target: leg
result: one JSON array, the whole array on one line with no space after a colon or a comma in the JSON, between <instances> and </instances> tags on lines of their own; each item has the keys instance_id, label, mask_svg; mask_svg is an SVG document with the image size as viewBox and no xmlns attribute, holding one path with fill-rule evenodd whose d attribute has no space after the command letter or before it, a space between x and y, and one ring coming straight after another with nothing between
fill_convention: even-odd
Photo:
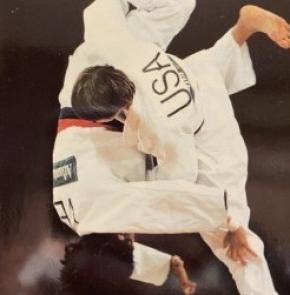
<instances>
[{"instance_id":1,"label":"leg","mask_svg":"<svg viewBox=\"0 0 290 295\"><path fill-rule=\"evenodd\" d=\"M255 234L252 231L248 230L248 238L251 248L255 251L258 256L255 260L250 261L247 265L244 266L233 261L226 255L226 251L223 247L223 243L224 233L208 233L202 234L202 237L207 244L211 249L217 258L221 260L228 268L232 276L235 281L240 294L243 295L278 295L274 288L272 280L268 266L266 260L264 256L264 247L263 243L259 237Z\"/></svg>"}]
</instances>

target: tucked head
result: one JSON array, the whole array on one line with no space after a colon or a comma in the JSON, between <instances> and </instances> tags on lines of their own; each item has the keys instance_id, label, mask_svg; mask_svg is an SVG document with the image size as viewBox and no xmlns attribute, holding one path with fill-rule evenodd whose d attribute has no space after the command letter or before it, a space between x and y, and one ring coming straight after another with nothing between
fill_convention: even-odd
<instances>
[{"instance_id":1,"label":"tucked head","mask_svg":"<svg viewBox=\"0 0 290 295\"><path fill-rule=\"evenodd\" d=\"M79 242L71 244L66 247L65 257L63 261L63 269L61 275L61 279L63 294L80 294L84 295L91 294L116 294L119 288L127 284L133 271L133 247L132 240L128 239L119 239L118 235L106 234L91 234L81 238Z\"/></svg>"},{"instance_id":2,"label":"tucked head","mask_svg":"<svg viewBox=\"0 0 290 295\"><path fill-rule=\"evenodd\" d=\"M111 66L106 65L104 66L97 66L86 68L80 75L74 86L72 96L72 106L76 114L83 119L93 120L101 122L111 121L115 117L123 110L129 108L132 102L135 91L135 86L133 83L122 71L118 70Z\"/></svg>"}]
</instances>

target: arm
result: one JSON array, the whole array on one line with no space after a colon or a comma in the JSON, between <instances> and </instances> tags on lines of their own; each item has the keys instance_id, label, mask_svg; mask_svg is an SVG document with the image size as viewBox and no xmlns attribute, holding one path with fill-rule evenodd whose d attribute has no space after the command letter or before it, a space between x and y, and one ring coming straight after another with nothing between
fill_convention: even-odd
<instances>
[{"instance_id":1,"label":"arm","mask_svg":"<svg viewBox=\"0 0 290 295\"><path fill-rule=\"evenodd\" d=\"M84 38L85 42L96 44L97 46L101 46L104 42L106 45L109 41L113 42L114 39L125 42L127 38L131 38L130 34L127 32L125 15L127 11L128 7L126 2L121 0L96 0L85 9L83 14L84 22Z\"/></svg>"},{"instance_id":2,"label":"arm","mask_svg":"<svg viewBox=\"0 0 290 295\"><path fill-rule=\"evenodd\" d=\"M129 2L133 4L137 9L132 11L128 14L126 19L128 24L128 27L135 37L153 43L165 50L174 37L180 32L187 22L196 4L196 0L130 0Z\"/></svg>"},{"instance_id":3,"label":"arm","mask_svg":"<svg viewBox=\"0 0 290 295\"><path fill-rule=\"evenodd\" d=\"M240 16L238 21L234 27L232 32L234 38L239 45L241 45L245 42L254 34L258 32L265 33L270 39L276 43L281 47L287 49L290 47L290 40L289 35L290 31L290 27L286 20L268 11L256 6L248 5L243 7L240 11Z\"/></svg>"},{"instance_id":4,"label":"arm","mask_svg":"<svg viewBox=\"0 0 290 295\"><path fill-rule=\"evenodd\" d=\"M220 190L192 184L185 181L157 181L129 183L124 183L117 180L100 179L96 182L93 176L91 180L88 176L85 184L84 181L80 187L76 182L70 190L68 186L54 189L54 203L59 214L65 222L81 235L92 233L101 233L105 232L114 233L122 232L133 233L188 233L213 230L226 222L226 212L224 206L224 193ZM63 207L59 206L60 200ZM66 214L63 213L65 207Z\"/></svg>"},{"instance_id":5,"label":"arm","mask_svg":"<svg viewBox=\"0 0 290 295\"><path fill-rule=\"evenodd\" d=\"M127 182L114 174L117 166L121 169L138 169L139 161L136 157L140 154L135 151L130 152L129 148L123 148L121 143L113 132L104 131L99 133L88 130L75 130L75 134L69 130L58 135L55 146L54 155L54 162L64 162L63 166L58 164L54 174L57 178L70 180L67 175L75 175L75 181L54 187L54 204L61 218L65 222L81 235L94 232L159 233L179 233L211 230L226 222L226 213L224 205L224 194L223 190L208 187L181 180L169 181L143 181ZM69 165L67 161L62 161L74 154L76 159L73 172L69 170L73 165ZM114 146L118 146L118 156L114 150ZM125 155L130 161L126 165ZM84 132L82 137L79 133ZM65 173L63 177L61 173Z\"/></svg>"},{"instance_id":6,"label":"arm","mask_svg":"<svg viewBox=\"0 0 290 295\"><path fill-rule=\"evenodd\" d=\"M184 295L189 295L194 293L196 289L196 284L190 281L185 268L184 263L180 257L176 256L172 256L166 253L157 250L147 246L134 242L134 250L133 254L134 258L134 269L133 273L130 278L134 280L140 281L145 283L149 283L154 285L159 286L163 285L168 277L169 273L171 272L175 275L179 282L180 286L182 290Z\"/></svg>"},{"instance_id":7,"label":"arm","mask_svg":"<svg viewBox=\"0 0 290 295\"><path fill-rule=\"evenodd\" d=\"M157 250L153 248L134 242L134 250L133 254L134 260L134 270L130 278L134 280L140 281L145 283L149 283L158 286L162 286L168 277L170 270L171 259L171 255Z\"/></svg>"}]
</instances>

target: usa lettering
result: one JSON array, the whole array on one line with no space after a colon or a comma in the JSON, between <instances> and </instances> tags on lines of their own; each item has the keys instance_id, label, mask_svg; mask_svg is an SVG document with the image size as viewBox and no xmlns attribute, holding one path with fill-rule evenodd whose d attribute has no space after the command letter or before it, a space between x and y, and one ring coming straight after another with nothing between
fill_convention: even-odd
<instances>
[{"instance_id":1,"label":"usa lettering","mask_svg":"<svg viewBox=\"0 0 290 295\"><path fill-rule=\"evenodd\" d=\"M174 109L169 113L167 113L167 117L171 117L175 115L184 109L191 104L192 98L192 94L188 89L189 83L184 74L179 72L176 68L163 58L160 52L142 69L145 74L150 74L154 73L154 79L152 82L152 89L154 93L160 96L160 104L163 105L167 104L174 105ZM181 82L185 82L186 87L184 87ZM160 74L158 78L155 78L156 74Z\"/></svg>"}]
</instances>

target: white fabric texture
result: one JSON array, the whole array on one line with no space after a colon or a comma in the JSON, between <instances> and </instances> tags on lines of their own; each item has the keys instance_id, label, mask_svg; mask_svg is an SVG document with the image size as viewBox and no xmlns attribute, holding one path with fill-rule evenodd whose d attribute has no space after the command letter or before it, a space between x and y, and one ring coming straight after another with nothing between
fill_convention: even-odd
<instances>
[{"instance_id":1,"label":"white fabric texture","mask_svg":"<svg viewBox=\"0 0 290 295\"><path fill-rule=\"evenodd\" d=\"M188 57L183 61L193 82L196 83L196 103L198 111L202 114L205 123L200 133L195 136L196 151L198 155L199 163L198 178L196 182L206 184L208 180L225 189L228 194L228 199L229 215L236 224L248 226L249 217L250 213L248 208L245 188L248 172L248 161L247 150L240 132L238 124L235 118L229 95L235 92L243 90L254 85L256 80L247 44L245 44L241 47L236 43L232 36L231 31L229 31L211 48L192 55Z\"/></svg>"},{"instance_id":2,"label":"white fabric texture","mask_svg":"<svg viewBox=\"0 0 290 295\"><path fill-rule=\"evenodd\" d=\"M134 270L132 276L131 274L131 279L137 280L146 283L155 284L153 285L159 286L163 285L170 271L171 265L171 255L164 253L152 248L143 245L136 242L134 242L134 253L133 251L134 259Z\"/></svg>"},{"instance_id":3,"label":"white fabric texture","mask_svg":"<svg viewBox=\"0 0 290 295\"><path fill-rule=\"evenodd\" d=\"M126 16L126 20L128 28L133 35L140 40L153 43L165 51L173 38L181 29L186 23L189 17L196 5L196 0L129 0L137 9L132 11Z\"/></svg>"},{"instance_id":4,"label":"white fabric texture","mask_svg":"<svg viewBox=\"0 0 290 295\"><path fill-rule=\"evenodd\" d=\"M223 248L223 241L224 233L202 233L201 235L204 240L211 249L216 257L224 263L227 267L236 283L238 291L242 295L260 295L264 294L269 295L278 295L274 287L270 272L268 266L267 262L264 255L264 247L263 243L259 237L252 232L253 231L248 230L248 240L250 247L254 250L258 257L251 261L245 266L244 266L233 261L226 255L226 249Z\"/></svg>"}]
</instances>

